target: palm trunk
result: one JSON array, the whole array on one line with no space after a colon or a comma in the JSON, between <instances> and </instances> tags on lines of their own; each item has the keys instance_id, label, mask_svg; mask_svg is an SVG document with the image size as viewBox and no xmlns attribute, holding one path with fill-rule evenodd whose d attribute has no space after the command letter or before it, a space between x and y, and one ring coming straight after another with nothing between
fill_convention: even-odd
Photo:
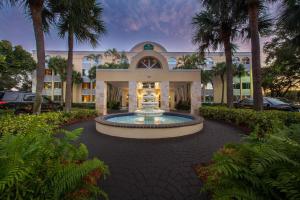
<instances>
[{"instance_id":1,"label":"palm trunk","mask_svg":"<svg viewBox=\"0 0 300 200\"><path fill-rule=\"evenodd\" d=\"M42 21L42 15L43 1L41 0L40 1L36 1L36 3L29 3L30 10L32 17L33 25L35 36L36 43L37 57L36 81L36 95L34 104L33 109L33 113L35 114L39 114L41 110L42 96L43 87L44 83L45 63L45 54L44 37Z\"/></svg>"},{"instance_id":2,"label":"palm trunk","mask_svg":"<svg viewBox=\"0 0 300 200\"><path fill-rule=\"evenodd\" d=\"M74 40L73 31L71 30L69 30L68 35L68 52L67 69L66 87L66 90L65 107L66 112L70 112L72 103L72 85L73 87L72 80L73 62L73 46Z\"/></svg>"},{"instance_id":3,"label":"palm trunk","mask_svg":"<svg viewBox=\"0 0 300 200\"><path fill-rule=\"evenodd\" d=\"M241 76L239 77L240 81L240 100L242 100L242 77Z\"/></svg>"},{"instance_id":4,"label":"palm trunk","mask_svg":"<svg viewBox=\"0 0 300 200\"><path fill-rule=\"evenodd\" d=\"M233 106L233 77L232 60L232 54L231 47L230 36L228 33L224 39L224 45L226 61L226 68L227 92L227 107L232 108Z\"/></svg>"},{"instance_id":5,"label":"palm trunk","mask_svg":"<svg viewBox=\"0 0 300 200\"><path fill-rule=\"evenodd\" d=\"M64 82L61 80L62 85L61 90L61 104L63 107L64 101Z\"/></svg>"},{"instance_id":6,"label":"palm trunk","mask_svg":"<svg viewBox=\"0 0 300 200\"><path fill-rule=\"evenodd\" d=\"M262 111L262 106L263 100L261 86L261 73L260 52L260 45L258 27L258 7L257 3L254 3L250 5L249 6L248 10L249 16L250 32L251 36L251 42L252 60L252 64L253 84L253 91L254 109L258 111Z\"/></svg>"},{"instance_id":7,"label":"palm trunk","mask_svg":"<svg viewBox=\"0 0 300 200\"><path fill-rule=\"evenodd\" d=\"M221 103L223 106L224 102L224 79L223 75L221 75L222 89Z\"/></svg>"}]
</instances>

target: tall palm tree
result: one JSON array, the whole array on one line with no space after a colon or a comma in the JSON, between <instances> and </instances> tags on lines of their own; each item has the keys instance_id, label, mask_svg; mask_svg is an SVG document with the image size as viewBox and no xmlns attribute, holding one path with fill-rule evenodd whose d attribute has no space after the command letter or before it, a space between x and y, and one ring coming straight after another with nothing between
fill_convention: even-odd
<instances>
[{"instance_id":1,"label":"tall palm tree","mask_svg":"<svg viewBox=\"0 0 300 200\"><path fill-rule=\"evenodd\" d=\"M221 104L224 104L224 92L225 86L224 81L224 77L226 73L227 67L226 63L222 62L221 63L217 63L216 65L212 67L212 72L214 76L219 76L221 80L222 88Z\"/></svg>"},{"instance_id":2,"label":"tall palm tree","mask_svg":"<svg viewBox=\"0 0 300 200\"><path fill-rule=\"evenodd\" d=\"M246 76L247 74L247 72L244 65L242 64L238 64L234 65L234 75L238 77L239 78L240 90L240 100L242 100L242 77Z\"/></svg>"},{"instance_id":3,"label":"tall palm tree","mask_svg":"<svg viewBox=\"0 0 300 200\"><path fill-rule=\"evenodd\" d=\"M1 0L0 9L4 4L8 4L14 6L22 6L25 11L30 17L32 21L35 36L36 44L37 58L36 81L36 96L33 109L33 113L37 114L40 113L42 98L42 94L44 82L45 64L45 51L44 36L44 32L49 30L49 24L53 19L53 14L49 10L49 5L51 0Z\"/></svg>"},{"instance_id":4,"label":"tall palm tree","mask_svg":"<svg viewBox=\"0 0 300 200\"><path fill-rule=\"evenodd\" d=\"M72 80L73 62L73 58L74 38L79 42L84 42L88 41L94 48L98 43L100 38L105 32L104 22L102 20L102 12L103 10L100 4L99 4L94 0L55 0L57 1L54 8L55 12L59 14L57 25L59 34L63 39L67 34L68 42L68 55L67 70L66 93L66 111L69 112L71 108L72 100Z\"/></svg>"},{"instance_id":5,"label":"tall palm tree","mask_svg":"<svg viewBox=\"0 0 300 200\"><path fill-rule=\"evenodd\" d=\"M60 57L56 56L58 57L52 57L49 59L48 66L51 69L57 74L60 76L61 84L61 105L63 105L64 101L64 82L66 81L66 77L67 61L65 58Z\"/></svg>"},{"instance_id":6,"label":"tall palm tree","mask_svg":"<svg viewBox=\"0 0 300 200\"><path fill-rule=\"evenodd\" d=\"M233 108L233 80L232 57L232 49L233 47L232 40L238 37L239 35L245 20L244 14L239 9L242 2L238 0L224 1L214 1L212 2L203 0L205 8L193 18L192 24L194 25L195 31L193 38L193 43L199 45L200 53L204 55L204 51L211 48L216 51L219 48L224 48L226 60L226 66L227 88L227 104L229 108Z\"/></svg>"},{"instance_id":7,"label":"tall palm tree","mask_svg":"<svg viewBox=\"0 0 300 200\"><path fill-rule=\"evenodd\" d=\"M259 26L259 20L260 14L264 12L266 9L264 3L268 1L269 2L274 2L277 0L246 0L244 1L246 4L245 8L246 7L248 11L249 21L249 25L251 41L252 64L253 88L253 93L254 109L260 112L263 108L262 84L261 69L260 45Z\"/></svg>"}]
</instances>

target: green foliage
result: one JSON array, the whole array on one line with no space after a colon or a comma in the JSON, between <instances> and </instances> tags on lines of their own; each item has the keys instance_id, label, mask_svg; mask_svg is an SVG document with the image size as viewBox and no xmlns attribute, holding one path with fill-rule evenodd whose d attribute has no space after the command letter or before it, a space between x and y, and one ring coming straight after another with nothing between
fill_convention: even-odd
<instances>
[{"instance_id":1,"label":"green foliage","mask_svg":"<svg viewBox=\"0 0 300 200\"><path fill-rule=\"evenodd\" d=\"M175 106L176 109L179 110L190 110L190 101L184 101L180 100Z\"/></svg>"},{"instance_id":2,"label":"green foliage","mask_svg":"<svg viewBox=\"0 0 300 200\"><path fill-rule=\"evenodd\" d=\"M39 115L17 115L19 116L11 115L4 115L0 117L0 135L15 134L21 134L26 135L32 133L37 133L35 134L41 133L50 134L60 126L71 121L88 118L96 116L96 110L80 109L73 109L70 113L62 112L57 112L43 113Z\"/></svg>"},{"instance_id":3,"label":"green foliage","mask_svg":"<svg viewBox=\"0 0 300 200\"><path fill-rule=\"evenodd\" d=\"M91 109L95 110L95 103L72 103L72 108L78 108Z\"/></svg>"},{"instance_id":4,"label":"green foliage","mask_svg":"<svg viewBox=\"0 0 300 200\"><path fill-rule=\"evenodd\" d=\"M201 179L205 182L204 191L208 191L212 194L212 198L225 200L236 199L243 199L247 200L260 199L300 199L300 153L300 113L295 113L279 111L268 111L260 112L244 109L229 109L225 107L215 106L209 107L205 106L200 109L200 114L209 119L222 120L239 125L246 126L250 128L252 132L241 144L230 144L226 145L218 152L214 154L212 162L207 166L202 166L197 170Z\"/></svg>"},{"instance_id":5,"label":"green foliage","mask_svg":"<svg viewBox=\"0 0 300 200\"><path fill-rule=\"evenodd\" d=\"M53 71L59 75L63 83L66 79L66 75L67 61L66 59L58 56L54 56L56 57L51 57L48 62L48 67L53 70Z\"/></svg>"},{"instance_id":6,"label":"green foliage","mask_svg":"<svg viewBox=\"0 0 300 200\"><path fill-rule=\"evenodd\" d=\"M29 89L31 84L30 77L31 72L36 68L36 64L30 53L25 50L20 46L13 46L10 42L5 40L1 40L0 43L0 90L8 90L12 88L17 88L26 90Z\"/></svg>"},{"instance_id":7,"label":"green foliage","mask_svg":"<svg viewBox=\"0 0 300 200\"><path fill-rule=\"evenodd\" d=\"M300 199L300 158L299 153L300 149L299 136L300 124L291 126L289 130L286 128L274 133L263 139L257 139L256 135L252 135L242 144L234 144L227 145L213 156L213 161L211 165L202 169L206 171L208 175L206 179L204 190L212 192L213 199L247 199L251 200L256 199Z\"/></svg>"},{"instance_id":8,"label":"green foliage","mask_svg":"<svg viewBox=\"0 0 300 200\"><path fill-rule=\"evenodd\" d=\"M194 54L189 55L185 55L181 56L178 60L178 62L175 69L199 69L199 66L204 64L204 56L199 54L194 53Z\"/></svg>"},{"instance_id":9,"label":"green foliage","mask_svg":"<svg viewBox=\"0 0 300 200\"><path fill-rule=\"evenodd\" d=\"M93 171L98 170L104 177L108 172L108 168L104 163L97 159L83 161L87 159L87 148L84 144L75 145L74 142L80 135L82 129L77 129L73 131L64 131L65 135L63 138L55 138L50 132L44 133L39 133L33 132L26 135L22 134L15 135L9 134L4 135L0 140L0 199L73 199L69 197L72 193L83 190L87 192L89 198L103 192L97 188L91 183L85 180ZM85 196L78 195L76 199L86 199Z\"/></svg>"},{"instance_id":10,"label":"green foliage","mask_svg":"<svg viewBox=\"0 0 300 200\"><path fill-rule=\"evenodd\" d=\"M105 64L97 66L99 70L100 69L127 69L129 68L129 64L127 63L105 63Z\"/></svg>"},{"instance_id":11,"label":"green foliage","mask_svg":"<svg viewBox=\"0 0 300 200\"><path fill-rule=\"evenodd\" d=\"M111 100L113 101L108 101L107 103L107 107L108 109L119 110L121 105L122 104L118 101L115 101Z\"/></svg>"},{"instance_id":12,"label":"green foliage","mask_svg":"<svg viewBox=\"0 0 300 200\"><path fill-rule=\"evenodd\" d=\"M204 106L199 109L200 114L204 117L209 119L220 120L236 124L236 125L245 126L251 129L259 137L276 132L284 127L294 123L300 123L300 113L287 112L279 111L270 111L258 112L253 110L247 109L229 109L225 107L217 106Z\"/></svg>"}]
</instances>

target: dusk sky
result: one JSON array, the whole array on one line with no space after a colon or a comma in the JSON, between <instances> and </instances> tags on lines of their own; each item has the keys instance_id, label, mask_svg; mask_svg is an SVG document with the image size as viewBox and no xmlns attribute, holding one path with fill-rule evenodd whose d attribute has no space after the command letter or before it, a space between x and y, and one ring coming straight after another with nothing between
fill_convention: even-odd
<instances>
[{"instance_id":1,"label":"dusk sky","mask_svg":"<svg viewBox=\"0 0 300 200\"><path fill-rule=\"evenodd\" d=\"M104 9L103 18L105 22L107 30L107 34L101 39L100 45L93 49L89 44L75 44L75 50L105 50L109 48L116 48L119 50L128 50L134 45L139 42L148 40L157 42L163 45L169 51L193 51L197 49L191 42L192 34L193 30L191 24L192 17L201 9L201 5L198 0L100 0ZM24 15L24 11L20 8L4 7L0 13L0 39L10 40L15 45L19 44L30 51L35 49L35 44L31 21L28 17ZM67 44L65 40L58 38L54 28L52 28L49 34L46 34L46 50L67 50ZM250 51L249 44L239 42L239 51Z\"/></svg>"}]
</instances>

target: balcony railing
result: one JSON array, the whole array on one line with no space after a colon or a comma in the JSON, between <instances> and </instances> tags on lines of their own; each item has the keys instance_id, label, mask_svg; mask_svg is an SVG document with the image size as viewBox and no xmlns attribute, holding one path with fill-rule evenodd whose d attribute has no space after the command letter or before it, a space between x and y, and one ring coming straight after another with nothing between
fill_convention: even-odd
<instances>
[{"instance_id":1,"label":"balcony railing","mask_svg":"<svg viewBox=\"0 0 300 200\"><path fill-rule=\"evenodd\" d=\"M82 89L82 93L81 91L82 95L90 95L91 94L91 90L89 89Z\"/></svg>"}]
</instances>

